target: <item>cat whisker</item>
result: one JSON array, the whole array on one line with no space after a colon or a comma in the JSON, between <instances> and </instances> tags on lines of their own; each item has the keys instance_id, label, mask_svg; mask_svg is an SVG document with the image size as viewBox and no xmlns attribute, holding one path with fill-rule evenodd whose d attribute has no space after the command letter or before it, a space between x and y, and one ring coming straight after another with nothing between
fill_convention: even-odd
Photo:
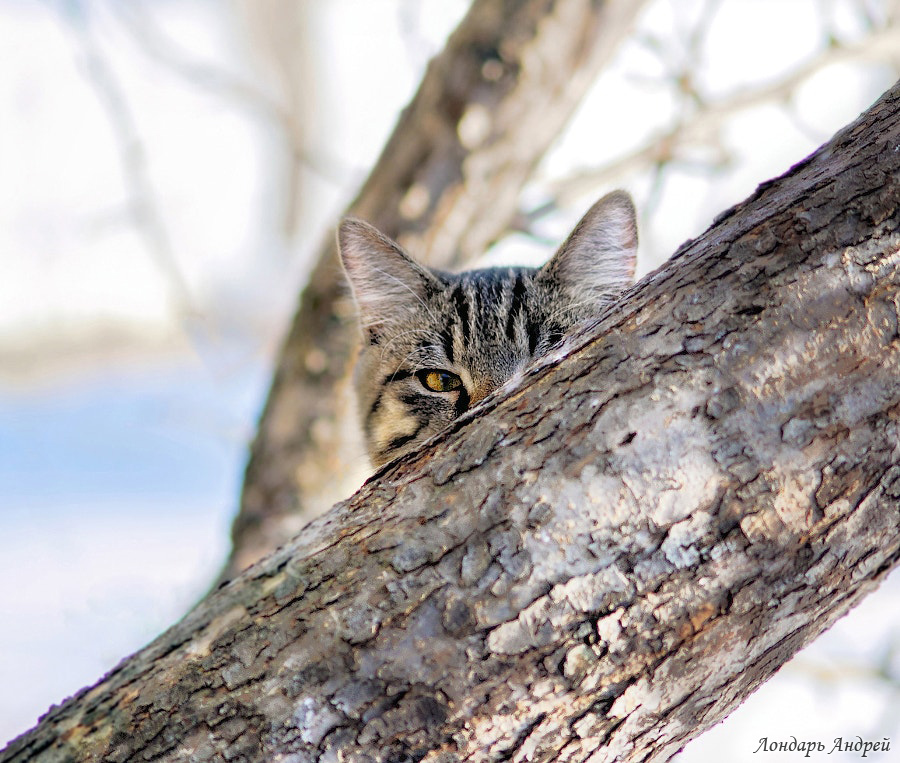
<instances>
[{"instance_id":1,"label":"cat whisker","mask_svg":"<svg viewBox=\"0 0 900 763\"><path fill-rule=\"evenodd\" d=\"M411 329L401 332L390 339L382 348L380 359L383 361L389 350L392 344L409 335L417 335L430 333L429 329L423 328Z\"/></svg>"},{"instance_id":2,"label":"cat whisker","mask_svg":"<svg viewBox=\"0 0 900 763\"><path fill-rule=\"evenodd\" d=\"M383 269L373 266L372 270L379 273L398 284L404 289L413 295L415 299L421 306L430 319L435 320L437 316L433 313L431 309L424 299L408 284L399 278Z\"/></svg>"},{"instance_id":3,"label":"cat whisker","mask_svg":"<svg viewBox=\"0 0 900 763\"><path fill-rule=\"evenodd\" d=\"M412 350L400 360L388 378L393 380L394 376L405 366L408 360L419 352L421 348L416 347ZM422 369L424 366L420 363L416 363L412 373Z\"/></svg>"},{"instance_id":4,"label":"cat whisker","mask_svg":"<svg viewBox=\"0 0 900 763\"><path fill-rule=\"evenodd\" d=\"M415 366L413 373L422 369L432 367L441 367L447 364L439 360L443 355L442 348L437 344L432 344L415 348L408 353L399 363L395 368L391 376L392 377L404 366L409 358L419 353L426 358L414 364ZM429 359L434 358L434 360Z\"/></svg>"}]
</instances>

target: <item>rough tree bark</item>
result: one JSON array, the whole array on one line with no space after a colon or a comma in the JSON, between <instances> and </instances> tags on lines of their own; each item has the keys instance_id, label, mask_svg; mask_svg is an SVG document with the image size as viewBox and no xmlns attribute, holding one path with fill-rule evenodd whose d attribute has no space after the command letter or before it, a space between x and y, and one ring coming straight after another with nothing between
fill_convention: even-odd
<instances>
[{"instance_id":1,"label":"rough tree bark","mask_svg":"<svg viewBox=\"0 0 900 763\"><path fill-rule=\"evenodd\" d=\"M404 113L373 172L348 212L364 219L442 268L479 256L513 219L521 188L600 70L626 35L644 0L476 0L443 51L430 65L417 94ZM233 529L233 552L223 576L225 580L292 537L306 522L348 494L366 476L366 463L345 382L355 340L355 326L347 317L346 291L332 239L323 246L281 354L246 472L241 508Z\"/></svg>"},{"instance_id":2,"label":"rough tree bark","mask_svg":"<svg viewBox=\"0 0 900 763\"><path fill-rule=\"evenodd\" d=\"M900 83L868 112L779 180L765 184L641 283L556 358L547 358L514 386L488 399L422 450L386 467L352 499L312 523L302 535L205 600L184 620L95 685L60 706L0 755L2 761L140 760L403 761L662 761L731 710L793 654L874 588L900 556Z\"/></svg>"}]
</instances>

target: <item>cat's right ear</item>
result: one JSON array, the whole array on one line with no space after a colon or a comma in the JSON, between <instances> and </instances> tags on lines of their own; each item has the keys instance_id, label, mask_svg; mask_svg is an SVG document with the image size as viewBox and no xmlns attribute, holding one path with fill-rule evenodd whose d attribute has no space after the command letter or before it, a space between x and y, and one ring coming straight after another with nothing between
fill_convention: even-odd
<instances>
[{"instance_id":1,"label":"cat's right ear","mask_svg":"<svg viewBox=\"0 0 900 763\"><path fill-rule=\"evenodd\" d=\"M364 221L352 218L342 220L338 230L338 242L341 259L359 310L360 322L370 342L378 342L382 327L395 322L406 322L426 309L426 297L441 285L435 275L411 259L398 244Z\"/></svg>"}]
</instances>

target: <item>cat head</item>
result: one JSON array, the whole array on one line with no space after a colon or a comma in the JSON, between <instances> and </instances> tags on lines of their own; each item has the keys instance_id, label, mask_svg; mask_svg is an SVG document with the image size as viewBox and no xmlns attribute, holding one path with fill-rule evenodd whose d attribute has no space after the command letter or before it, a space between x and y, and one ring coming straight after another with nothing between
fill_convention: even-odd
<instances>
[{"instance_id":1,"label":"cat head","mask_svg":"<svg viewBox=\"0 0 900 763\"><path fill-rule=\"evenodd\" d=\"M355 375L356 394L369 455L376 467L412 450L512 377L533 359L547 353L575 326L590 319L633 281L638 232L633 204L628 194L619 190L600 199L585 215L553 257L541 268L515 267L472 270L453 275L419 265L393 241L365 222L353 219L343 220L338 235L340 254L358 308L363 340Z\"/></svg>"}]
</instances>

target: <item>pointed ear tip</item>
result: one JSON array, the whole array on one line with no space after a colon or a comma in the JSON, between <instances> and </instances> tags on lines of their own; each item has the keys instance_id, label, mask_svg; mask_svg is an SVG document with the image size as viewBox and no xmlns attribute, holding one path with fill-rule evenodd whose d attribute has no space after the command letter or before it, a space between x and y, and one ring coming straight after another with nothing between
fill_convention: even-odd
<instances>
[{"instance_id":1,"label":"pointed ear tip","mask_svg":"<svg viewBox=\"0 0 900 763\"><path fill-rule=\"evenodd\" d=\"M343 247L345 240L348 235L352 235L352 230L355 226L355 219L353 218L345 217L340 219L336 228L336 235L339 247Z\"/></svg>"},{"instance_id":2,"label":"pointed ear tip","mask_svg":"<svg viewBox=\"0 0 900 763\"><path fill-rule=\"evenodd\" d=\"M364 220L354 217L343 217L340 222L337 229L337 242L340 255L346 262L347 256L370 247L380 241L383 237L376 228Z\"/></svg>"},{"instance_id":3,"label":"pointed ear tip","mask_svg":"<svg viewBox=\"0 0 900 763\"><path fill-rule=\"evenodd\" d=\"M368 223L356 217L349 216L341 218L337 228L338 239L341 240L348 236L360 233L371 227Z\"/></svg>"},{"instance_id":4,"label":"pointed ear tip","mask_svg":"<svg viewBox=\"0 0 900 763\"><path fill-rule=\"evenodd\" d=\"M632 217L636 216L636 211L633 199L629 192L622 189L617 189L602 197L597 203L597 207L616 207L630 213Z\"/></svg>"}]
</instances>

